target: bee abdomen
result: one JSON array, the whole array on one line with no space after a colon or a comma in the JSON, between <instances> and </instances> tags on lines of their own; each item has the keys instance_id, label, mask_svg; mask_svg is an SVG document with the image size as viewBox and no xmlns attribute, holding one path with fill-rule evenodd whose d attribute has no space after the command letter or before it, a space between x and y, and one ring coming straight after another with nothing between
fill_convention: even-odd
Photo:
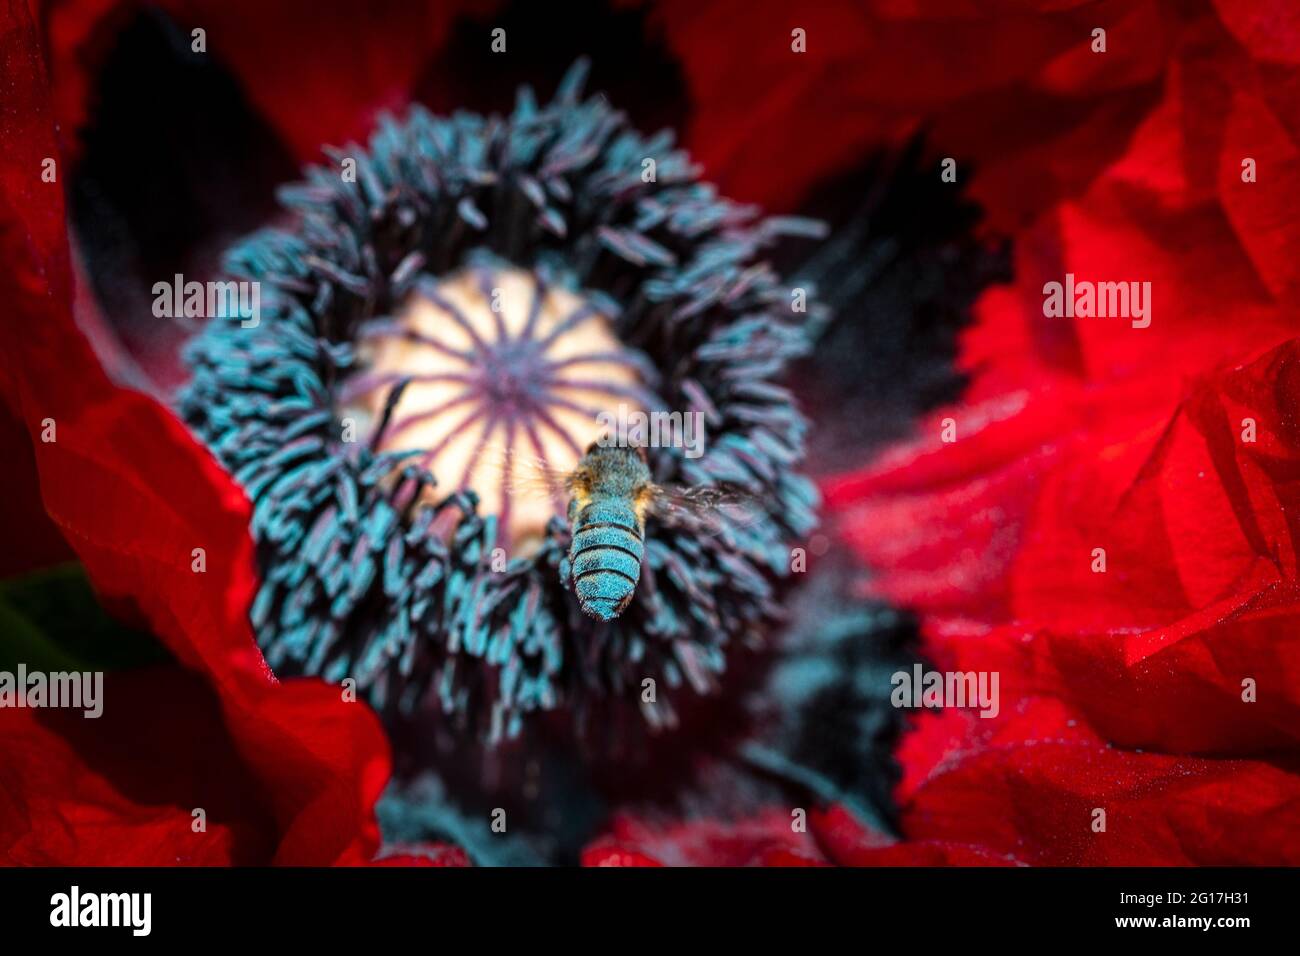
<instances>
[{"instance_id":1,"label":"bee abdomen","mask_svg":"<svg viewBox=\"0 0 1300 956\"><path fill-rule=\"evenodd\" d=\"M615 500L589 503L576 517L570 550L571 572L577 597L584 612L604 622L619 616L631 600L639 578L644 548L642 533L634 512L629 505Z\"/></svg>"}]
</instances>

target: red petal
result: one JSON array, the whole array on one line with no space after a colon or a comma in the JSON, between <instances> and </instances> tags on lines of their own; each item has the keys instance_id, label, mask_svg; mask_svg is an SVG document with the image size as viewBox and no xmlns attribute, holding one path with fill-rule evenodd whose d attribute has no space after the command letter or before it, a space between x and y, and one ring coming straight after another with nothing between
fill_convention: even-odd
<instances>
[{"instance_id":1,"label":"red petal","mask_svg":"<svg viewBox=\"0 0 1300 956\"><path fill-rule=\"evenodd\" d=\"M1016 286L987 293L963 355L975 379L963 406L936 412L916 440L863 473L828 482L825 494L843 540L873 568L872 589L923 613L926 657L937 669L999 674L1001 714L988 720L966 709L922 714L902 745L902 846L844 837L858 860L960 850L1040 864L1294 863L1299 857L1300 776L1293 772L1300 703L1300 645L1291 637L1300 608L1298 509L1300 438L1292 415L1300 396L1300 344L1292 342L1297 274L1289 171L1296 165L1296 129L1286 105L1296 101L1300 77L1246 64L1215 22L1196 19L1164 68L1164 96L1134 122L1132 137L1077 195L1057 202L1016 238ZM1043 285L1069 273L1084 281L1151 281L1152 325L1138 329L1125 319L1047 318ZM1280 179L1243 182L1241 160L1248 156ZM1256 25L1236 24L1256 45L1267 46ZM1094 809L1108 813L1105 833L1092 830ZM1058 79L1090 63L1056 63Z\"/></svg>"},{"instance_id":2,"label":"red petal","mask_svg":"<svg viewBox=\"0 0 1300 956\"><path fill-rule=\"evenodd\" d=\"M41 182L42 157L58 157L42 82L43 69L24 3L12 0L0 30L0 61L10 82L0 120L2 206L0 210L0 294L9 312L0 329L0 351L9 366L0 382L6 401L32 434L46 509L81 559L101 596L134 601L151 627L183 664L199 673L218 695L229 744L257 783L264 802L247 807L250 814L275 821L272 849L276 862L320 863L372 857L379 840L372 807L388 775L387 745L376 718L365 706L342 702L338 691L317 681L298 680L277 684L254 644L246 613L255 586L246 500L230 480L166 407L110 384L71 319L71 276L59 186ZM35 439L45 418L56 421L57 441L45 444ZM206 550L206 572L192 571L195 548ZM116 810L131 819L129 804L113 803ZM181 712L170 717L183 724L194 716ZM203 747L201 736L186 745Z\"/></svg>"},{"instance_id":3,"label":"red petal","mask_svg":"<svg viewBox=\"0 0 1300 956\"><path fill-rule=\"evenodd\" d=\"M1174 26L1154 2L1111 4L1104 10L1054 3L975 5L965 2L917 4L834 2L791 8L787 3L731 1L715 3L676 2L655 8L666 38L682 62L694 108L686 143L727 195L779 209L791 208L817 179L856 163L868 148L903 138L921 127L951 155L978 165L977 189L1000 229L1017 222L1067 192L1082 188L1121 144L1158 80ZM1115 36L1105 57L1090 53L1091 30L1101 21L1111 26ZM791 30L806 30L807 53L793 53Z\"/></svg>"},{"instance_id":4,"label":"red petal","mask_svg":"<svg viewBox=\"0 0 1300 956\"><path fill-rule=\"evenodd\" d=\"M420 866L441 867L466 867L471 865L468 855L460 848L446 844L431 843L409 846L402 846L386 850L384 855L374 860L370 865L393 867Z\"/></svg>"},{"instance_id":5,"label":"red petal","mask_svg":"<svg viewBox=\"0 0 1300 956\"><path fill-rule=\"evenodd\" d=\"M832 861L841 866L937 866L1014 865L1016 860L996 856L979 847L938 841L895 841L865 829L844 807L834 806L821 813L814 814L811 821L814 833Z\"/></svg>"},{"instance_id":6,"label":"red petal","mask_svg":"<svg viewBox=\"0 0 1300 956\"><path fill-rule=\"evenodd\" d=\"M608 833L583 851L582 861L585 866L803 866L823 864L824 860L810 834L798 828L791 808L771 808L748 818L736 821L701 819L668 822L638 818L629 814L620 814L612 821Z\"/></svg>"},{"instance_id":7,"label":"red petal","mask_svg":"<svg viewBox=\"0 0 1300 956\"><path fill-rule=\"evenodd\" d=\"M215 694L199 678L176 667L110 675L104 680L102 717L88 720L80 711L3 709L0 718L0 859L19 865L103 865L250 864L270 859L276 845L276 829L270 810L260 798L259 785L230 743Z\"/></svg>"},{"instance_id":8,"label":"red petal","mask_svg":"<svg viewBox=\"0 0 1300 956\"><path fill-rule=\"evenodd\" d=\"M413 86L434 53L444 45L452 21L465 7L458 3L417 4L404 0L374 0L361 4L322 0L286 0L272 4L217 0L164 0L159 4L186 33L199 27L206 31L207 54L222 61L239 79L247 95L301 161L319 161L322 144L340 145L369 136L378 111L405 107ZM135 12L135 5L118 0L76 0L46 5L43 26L48 39L58 118L66 130L77 131L84 120L96 63L111 46L113 33Z\"/></svg>"},{"instance_id":9,"label":"red petal","mask_svg":"<svg viewBox=\"0 0 1300 956\"><path fill-rule=\"evenodd\" d=\"M909 839L978 846L988 853L1040 865L1294 865L1300 861L1300 777L1261 761L1203 759L1123 751L1080 736L1057 704L1045 702L1025 702L988 745L967 746L952 752L918 785L903 807L902 824ZM1105 832L1093 830L1097 810L1105 810Z\"/></svg>"},{"instance_id":10,"label":"red petal","mask_svg":"<svg viewBox=\"0 0 1300 956\"><path fill-rule=\"evenodd\" d=\"M1257 57L1263 60L1300 65L1300 8L1286 0L1259 0L1245 5L1231 0L1215 0L1216 11L1233 35Z\"/></svg>"},{"instance_id":11,"label":"red petal","mask_svg":"<svg viewBox=\"0 0 1300 956\"><path fill-rule=\"evenodd\" d=\"M25 426L11 415L6 407L0 402L0 447L5 449L4 459L0 464L0 526L5 528L11 540L19 545L0 550L0 578L19 575L32 570L71 560L74 554L44 510L30 437Z\"/></svg>"}]
</instances>

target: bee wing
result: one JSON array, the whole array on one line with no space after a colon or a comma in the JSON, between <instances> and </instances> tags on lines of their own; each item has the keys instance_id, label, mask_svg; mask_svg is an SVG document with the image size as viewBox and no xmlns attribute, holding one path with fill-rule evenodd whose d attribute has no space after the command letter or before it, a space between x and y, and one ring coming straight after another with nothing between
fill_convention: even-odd
<instances>
[{"instance_id":1,"label":"bee wing","mask_svg":"<svg viewBox=\"0 0 1300 956\"><path fill-rule=\"evenodd\" d=\"M669 525L690 528L693 533L718 534L730 529L743 529L757 522L761 516L758 497L745 491L707 486L657 485L650 509L651 513Z\"/></svg>"},{"instance_id":2,"label":"bee wing","mask_svg":"<svg viewBox=\"0 0 1300 956\"><path fill-rule=\"evenodd\" d=\"M494 449L485 451L479 467L493 479L500 481L509 494L537 498L551 498L566 502L568 498L572 473L553 467L544 459L513 449Z\"/></svg>"}]
</instances>

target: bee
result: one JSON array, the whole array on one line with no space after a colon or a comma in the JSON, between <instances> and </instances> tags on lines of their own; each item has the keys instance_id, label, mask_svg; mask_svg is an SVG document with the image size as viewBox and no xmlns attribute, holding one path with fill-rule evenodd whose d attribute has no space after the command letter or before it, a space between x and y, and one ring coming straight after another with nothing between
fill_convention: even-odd
<instances>
[{"instance_id":1,"label":"bee","mask_svg":"<svg viewBox=\"0 0 1300 956\"><path fill-rule=\"evenodd\" d=\"M612 621L625 610L633 598L645 552L645 517L657 494L643 451L626 447L604 446L593 444L565 482L569 493L568 516L571 532L570 553L561 565L561 579L570 582L583 612L599 621Z\"/></svg>"},{"instance_id":2,"label":"bee","mask_svg":"<svg viewBox=\"0 0 1300 956\"><path fill-rule=\"evenodd\" d=\"M746 524L750 517L742 512L715 510L727 505L743 507L747 495L737 491L705 487L665 486L654 482L642 447L592 443L571 473L553 472L545 475L545 487L564 489L568 497L566 514L570 529L570 547L560 566L560 578L574 593L584 614L604 623L618 618L632 602L645 558L647 517L653 516L670 525L687 525L706 534L718 534L725 525L720 519L724 515L736 524ZM541 489L542 483L516 480L511 487ZM548 472L544 465L529 463L534 474Z\"/></svg>"}]
</instances>

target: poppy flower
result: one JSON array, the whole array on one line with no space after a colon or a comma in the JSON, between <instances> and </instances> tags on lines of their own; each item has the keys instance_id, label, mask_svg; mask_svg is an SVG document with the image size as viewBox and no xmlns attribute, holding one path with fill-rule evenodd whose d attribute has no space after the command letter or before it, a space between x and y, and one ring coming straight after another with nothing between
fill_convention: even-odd
<instances>
[{"instance_id":1,"label":"poppy flower","mask_svg":"<svg viewBox=\"0 0 1300 956\"><path fill-rule=\"evenodd\" d=\"M1262 195L1238 188L1242 149L1265 169L1285 169L1289 140L1272 79L1290 57L1260 21L1234 12L1018 4L983 15L955 3L906 14L893 5L826 4L793 13L720 4L586 6L543 52L530 42L548 18L526 4L300 5L54 3L8 10L2 55L26 84L4 118L4 230L10 321L4 394L37 468L16 486L49 517L114 615L156 634L170 659L109 676L125 706L103 723L15 717L5 843L14 862L287 862L853 865L1289 861L1290 743L1284 649L1267 636L1289 607L1288 527L1269 506L1285 499L1286 241L1280 175ZM708 447L648 449L656 481L744 493L749 520L718 530L689 515L650 519L636 598L615 621L587 618L572 591L568 523L527 501L514 473L528 456L570 469L581 456L595 408L698 411L708 425ZM1003 675L1001 715L921 717L900 746L890 677L916 661L917 614L929 663ZM1149 328L1045 320L1039 288L1068 271L1103 276L1141 262L1157 292ZM174 276L252 284L261 298L200 324L153 314L154 283ZM1260 453L1230 440L1236 415L1255 419ZM38 172L53 157L70 201ZM1100 16L1107 27L1104 58L1087 45ZM147 720L160 701L177 717L163 729ZM935 173L954 155L961 186ZM1106 809L1110 842L1088 827ZM1219 110L1194 109L1207 88ZM1262 692L1238 703L1246 677Z\"/></svg>"}]
</instances>

